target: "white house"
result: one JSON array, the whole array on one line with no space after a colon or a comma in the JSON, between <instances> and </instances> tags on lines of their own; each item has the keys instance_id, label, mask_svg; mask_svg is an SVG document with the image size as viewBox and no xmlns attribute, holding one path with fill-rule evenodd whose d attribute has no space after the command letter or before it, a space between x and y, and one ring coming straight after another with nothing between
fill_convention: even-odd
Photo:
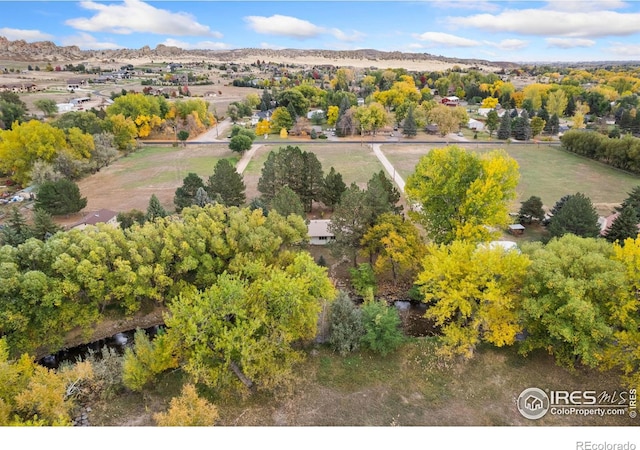
<instances>
[{"instance_id":1,"label":"white house","mask_svg":"<svg viewBox=\"0 0 640 450\"><path fill-rule=\"evenodd\" d=\"M328 226L331 220L325 219L317 219L315 220L310 220L308 226L308 233L310 240L310 245L324 245L335 239L334 234L329 231Z\"/></svg>"},{"instance_id":2,"label":"white house","mask_svg":"<svg viewBox=\"0 0 640 450\"><path fill-rule=\"evenodd\" d=\"M315 114L317 114L322 117L324 118L325 112L321 109L317 109L315 110L309 111L307 114L307 119L311 120L312 119L313 119Z\"/></svg>"}]
</instances>

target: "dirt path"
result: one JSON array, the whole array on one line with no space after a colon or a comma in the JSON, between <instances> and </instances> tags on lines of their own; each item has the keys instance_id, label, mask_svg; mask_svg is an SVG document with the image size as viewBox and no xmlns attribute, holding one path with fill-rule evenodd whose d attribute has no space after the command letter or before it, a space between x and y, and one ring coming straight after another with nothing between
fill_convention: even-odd
<instances>
[{"instance_id":1,"label":"dirt path","mask_svg":"<svg viewBox=\"0 0 640 450\"><path fill-rule=\"evenodd\" d=\"M383 153L381 149L381 144L370 144L372 148L374 153L389 175L393 180L396 184L402 193L404 193L405 185L405 181L395 169L391 163L386 157Z\"/></svg>"}]
</instances>

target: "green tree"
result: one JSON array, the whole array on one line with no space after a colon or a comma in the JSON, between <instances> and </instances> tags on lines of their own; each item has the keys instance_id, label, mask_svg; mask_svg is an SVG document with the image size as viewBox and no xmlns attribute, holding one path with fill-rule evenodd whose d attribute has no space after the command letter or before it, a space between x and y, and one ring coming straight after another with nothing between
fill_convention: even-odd
<instances>
[{"instance_id":1,"label":"green tree","mask_svg":"<svg viewBox=\"0 0 640 450\"><path fill-rule=\"evenodd\" d=\"M108 116L104 123L104 129L113 135L114 143L119 150L126 151L130 151L136 147L136 139L138 131L136 125L132 119L121 114L117 114Z\"/></svg>"},{"instance_id":2,"label":"green tree","mask_svg":"<svg viewBox=\"0 0 640 450\"><path fill-rule=\"evenodd\" d=\"M69 180L63 179L57 181L45 182L39 187L36 198L35 207L43 210L53 215L66 215L78 212L86 207L87 203L87 198L81 196L79 188L77 184Z\"/></svg>"},{"instance_id":3,"label":"green tree","mask_svg":"<svg viewBox=\"0 0 640 450\"><path fill-rule=\"evenodd\" d=\"M329 338L328 342L332 349L337 352L342 356L359 349L361 339L364 333L361 310L354 303L344 291L339 291L335 301L331 304L329 323Z\"/></svg>"},{"instance_id":4,"label":"green tree","mask_svg":"<svg viewBox=\"0 0 640 450\"><path fill-rule=\"evenodd\" d=\"M361 247L371 255L375 257L374 267L376 275L380 277L390 271L394 284L399 280L413 280L420 262L425 253L425 249L418 230L413 223L396 214L386 213L378 217L374 226L369 229L361 241Z\"/></svg>"},{"instance_id":5,"label":"green tree","mask_svg":"<svg viewBox=\"0 0 640 450\"><path fill-rule=\"evenodd\" d=\"M271 116L270 125L271 133L280 133L281 129L289 130L293 125L294 121L286 107L280 106L274 110Z\"/></svg>"},{"instance_id":6,"label":"green tree","mask_svg":"<svg viewBox=\"0 0 640 450\"><path fill-rule=\"evenodd\" d=\"M243 134L239 134L231 138L229 144L229 149L235 152L243 153L251 148L253 142L250 137Z\"/></svg>"},{"instance_id":7,"label":"green tree","mask_svg":"<svg viewBox=\"0 0 640 450\"><path fill-rule=\"evenodd\" d=\"M44 113L46 117L50 117L55 115L58 111L57 105L55 101L51 99L37 99L34 104L39 109Z\"/></svg>"},{"instance_id":8,"label":"green tree","mask_svg":"<svg viewBox=\"0 0 640 450\"><path fill-rule=\"evenodd\" d=\"M427 235L437 243L448 243L458 239L479 242L489 240L493 234L487 227L503 227L510 223L509 204L515 197L519 175L517 162L502 151L494 151L481 155L466 151L456 146L449 146L442 149L436 149L421 158L413 174L409 176L405 189L408 196L413 203L420 205L420 210L409 213L420 223L424 224Z\"/></svg>"},{"instance_id":9,"label":"green tree","mask_svg":"<svg viewBox=\"0 0 640 450\"><path fill-rule=\"evenodd\" d=\"M564 114L568 104L568 100L566 95L564 91L560 89L549 93L546 106L546 110L548 111L549 115L555 115L560 117Z\"/></svg>"},{"instance_id":10,"label":"green tree","mask_svg":"<svg viewBox=\"0 0 640 450\"><path fill-rule=\"evenodd\" d=\"M216 202L210 198L207 192L204 187L199 187L197 190L192 204L201 208L207 205Z\"/></svg>"},{"instance_id":11,"label":"green tree","mask_svg":"<svg viewBox=\"0 0 640 450\"><path fill-rule=\"evenodd\" d=\"M372 208L375 217L386 212L393 212L397 214L402 211L402 206L397 205L401 197L400 193L390 180L386 176L383 170L373 175L371 179L367 183L367 193L369 197L369 202Z\"/></svg>"},{"instance_id":12,"label":"green tree","mask_svg":"<svg viewBox=\"0 0 640 450\"><path fill-rule=\"evenodd\" d=\"M177 136L178 140L180 140L185 147L186 143L186 142L189 137L189 132L185 130L180 130L179 132L178 130Z\"/></svg>"},{"instance_id":13,"label":"green tree","mask_svg":"<svg viewBox=\"0 0 640 450\"><path fill-rule=\"evenodd\" d=\"M612 245L604 240L567 235L552 240L545 246L539 243L523 246L523 251L532 261L524 281L521 323L527 333L527 338L521 343L520 350L525 355L536 349L543 349L554 355L558 363L573 368L577 362L594 368L599 364L603 351L610 341L613 331L609 316L624 294L625 287L624 270L621 263L612 259Z\"/></svg>"},{"instance_id":14,"label":"green tree","mask_svg":"<svg viewBox=\"0 0 640 450\"><path fill-rule=\"evenodd\" d=\"M45 240L52 236L59 231L63 231L63 228L54 222L51 214L46 211L37 208L34 210L33 225L32 229L34 237L41 240Z\"/></svg>"},{"instance_id":15,"label":"green tree","mask_svg":"<svg viewBox=\"0 0 640 450\"><path fill-rule=\"evenodd\" d=\"M536 196L532 196L524 202L521 202L521 207L519 211L519 219L521 223L525 223L530 224L534 218L541 222L545 217L545 212L543 208L543 204L541 198Z\"/></svg>"},{"instance_id":16,"label":"green tree","mask_svg":"<svg viewBox=\"0 0 640 450\"><path fill-rule=\"evenodd\" d=\"M357 266L349 269L350 281L353 288L356 293L366 300L373 300L374 297L377 291L377 280L371 264L367 263L362 263Z\"/></svg>"},{"instance_id":17,"label":"green tree","mask_svg":"<svg viewBox=\"0 0 640 450\"><path fill-rule=\"evenodd\" d=\"M496 109L492 109L492 110L488 112L486 122L486 127L489 131L489 136L492 137L493 132L497 130L499 126L500 122L499 116L495 110Z\"/></svg>"},{"instance_id":18,"label":"green tree","mask_svg":"<svg viewBox=\"0 0 640 450\"><path fill-rule=\"evenodd\" d=\"M131 209L133 210L118 213L117 217L117 221L119 222L121 229L125 230L131 228L135 224L143 225L146 221L146 214L142 211L135 209Z\"/></svg>"},{"instance_id":19,"label":"green tree","mask_svg":"<svg viewBox=\"0 0 640 450\"><path fill-rule=\"evenodd\" d=\"M0 128L5 129L11 129L15 121L16 122L20 123L25 120L27 110L27 106L20 98L18 94L11 92L0 92Z\"/></svg>"},{"instance_id":20,"label":"green tree","mask_svg":"<svg viewBox=\"0 0 640 450\"><path fill-rule=\"evenodd\" d=\"M626 208L627 206L631 206L635 211L639 218L640 216L640 185L633 188L628 194L627 198L625 198L619 207L615 207L617 211L620 212Z\"/></svg>"},{"instance_id":21,"label":"green tree","mask_svg":"<svg viewBox=\"0 0 640 450\"><path fill-rule=\"evenodd\" d=\"M296 214L304 218L305 216L304 208L300 199L296 193L287 186L285 186L280 189L276 195L271 201L270 206L270 210L276 211L283 216L286 217L290 214Z\"/></svg>"},{"instance_id":22,"label":"green tree","mask_svg":"<svg viewBox=\"0 0 640 450\"><path fill-rule=\"evenodd\" d=\"M484 341L500 347L513 344L517 333L521 331L518 314L520 298L520 289L529 264L529 258L513 250L505 250L501 247L491 248L487 245L478 246L470 242L455 241L448 245L431 245L422 263L422 271L418 276L416 283L423 300L429 306L425 315L434 320L437 325L442 327L443 337L442 353L449 356L460 355L468 358L472 356L477 345Z\"/></svg>"},{"instance_id":23,"label":"green tree","mask_svg":"<svg viewBox=\"0 0 640 450\"><path fill-rule=\"evenodd\" d=\"M103 121L94 113L90 111L70 111L59 116L51 122L51 125L62 130L67 130L71 128L78 128L87 134L95 135L104 131Z\"/></svg>"},{"instance_id":24,"label":"green tree","mask_svg":"<svg viewBox=\"0 0 640 450\"><path fill-rule=\"evenodd\" d=\"M503 140L509 139L512 133L511 124L511 118L507 111L505 111L500 122L500 125L498 129L497 138Z\"/></svg>"},{"instance_id":25,"label":"green tree","mask_svg":"<svg viewBox=\"0 0 640 450\"><path fill-rule=\"evenodd\" d=\"M367 301L362 307L362 321L364 330L364 334L361 340L362 346L371 350L384 356L398 348L404 341L404 337L402 333L400 317L395 307L388 306L384 301Z\"/></svg>"},{"instance_id":26,"label":"green tree","mask_svg":"<svg viewBox=\"0 0 640 450\"><path fill-rule=\"evenodd\" d=\"M146 213L146 221L153 221L159 218L165 218L168 214L164 208L155 194L152 195L149 201Z\"/></svg>"},{"instance_id":27,"label":"green tree","mask_svg":"<svg viewBox=\"0 0 640 450\"><path fill-rule=\"evenodd\" d=\"M0 243L3 245L17 246L23 243L28 239L33 236L33 230L29 227L25 218L17 206L13 206L10 210L5 226L0 231Z\"/></svg>"},{"instance_id":28,"label":"green tree","mask_svg":"<svg viewBox=\"0 0 640 450\"><path fill-rule=\"evenodd\" d=\"M538 116L536 116L532 118L530 123L531 127L531 136L535 138L537 136L543 131L546 125L546 123L543 119Z\"/></svg>"},{"instance_id":29,"label":"green tree","mask_svg":"<svg viewBox=\"0 0 640 450\"><path fill-rule=\"evenodd\" d=\"M178 367L177 349L175 343L164 333L157 335L152 342L144 330L138 329L134 336L134 347L125 349L123 364L123 382L126 387L135 391L141 391L145 386L154 381L156 376L169 369Z\"/></svg>"},{"instance_id":30,"label":"green tree","mask_svg":"<svg viewBox=\"0 0 640 450\"><path fill-rule=\"evenodd\" d=\"M617 242L621 245L624 245L625 240L629 238L634 239L638 236L639 231L638 227L639 219L634 208L630 205L627 205L618 215L610 226L606 231L604 237L610 242Z\"/></svg>"},{"instance_id":31,"label":"green tree","mask_svg":"<svg viewBox=\"0 0 640 450\"><path fill-rule=\"evenodd\" d=\"M336 171L332 165L329 172L324 179L321 192L321 201L327 206L333 209L338 202L339 202L342 195L346 189L346 185L343 180L341 173Z\"/></svg>"},{"instance_id":32,"label":"green tree","mask_svg":"<svg viewBox=\"0 0 640 450\"><path fill-rule=\"evenodd\" d=\"M564 235L570 233L583 237L598 237L600 232L600 227L598 223L598 215L590 199L581 193L576 193L567 199L558 211L554 212L548 227L549 232L552 237L559 237Z\"/></svg>"},{"instance_id":33,"label":"green tree","mask_svg":"<svg viewBox=\"0 0 640 450\"><path fill-rule=\"evenodd\" d=\"M330 244L333 253L338 256L344 256L349 258L353 264L353 267L357 267L357 256L360 243L370 225L374 221L372 211L369 205L367 192L362 190L353 182L343 194L341 198L340 203L336 206L328 228L335 238Z\"/></svg>"},{"instance_id":34,"label":"green tree","mask_svg":"<svg viewBox=\"0 0 640 450\"><path fill-rule=\"evenodd\" d=\"M203 180L195 173L190 173L183 179L183 185L176 189L174 199L174 203L176 207L176 212L181 212L185 208L194 204L194 202L197 190L205 187Z\"/></svg>"},{"instance_id":35,"label":"green tree","mask_svg":"<svg viewBox=\"0 0 640 450\"><path fill-rule=\"evenodd\" d=\"M245 203L246 199L245 192L246 187L244 183L242 175L238 173L229 160L223 158L217 162L213 173L208 180L207 191L213 199L216 195L220 196L224 205L229 206L240 206Z\"/></svg>"},{"instance_id":36,"label":"green tree","mask_svg":"<svg viewBox=\"0 0 640 450\"><path fill-rule=\"evenodd\" d=\"M292 343L315 337L322 299L333 300L335 294L325 269L316 265L309 254L299 253L284 267L267 267L264 261L249 259L234 273L217 276L216 282L204 291L183 291L169 306L170 314L167 318L168 333L181 344L182 354L185 361L184 369L197 381L212 386L264 390L269 391L288 382L293 375L293 365L301 360L302 354L293 348Z\"/></svg>"}]
</instances>

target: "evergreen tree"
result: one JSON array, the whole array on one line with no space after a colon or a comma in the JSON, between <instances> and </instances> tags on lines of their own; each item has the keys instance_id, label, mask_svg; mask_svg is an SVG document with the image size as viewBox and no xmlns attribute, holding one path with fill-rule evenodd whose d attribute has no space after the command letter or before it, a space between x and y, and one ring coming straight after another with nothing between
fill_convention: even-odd
<instances>
[{"instance_id":1,"label":"evergreen tree","mask_svg":"<svg viewBox=\"0 0 640 450\"><path fill-rule=\"evenodd\" d=\"M402 207L397 205L401 196L399 191L395 187L391 181L385 176L384 171L381 171L373 175L367 184L367 193L374 215L377 216L386 212L393 212L397 214L402 211Z\"/></svg>"},{"instance_id":2,"label":"evergreen tree","mask_svg":"<svg viewBox=\"0 0 640 450\"><path fill-rule=\"evenodd\" d=\"M268 204L264 201L262 197L255 197L257 198L253 198L249 204L249 209L252 211L259 209L261 210L264 217L267 217L269 213L269 209Z\"/></svg>"},{"instance_id":3,"label":"evergreen tree","mask_svg":"<svg viewBox=\"0 0 640 450\"><path fill-rule=\"evenodd\" d=\"M176 207L176 212L181 212L186 207L191 206L194 202L197 190L205 187L202 179L196 173L190 173L183 179L183 185L175 190L174 203Z\"/></svg>"},{"instance_id":4,"label":"evergreen tree","mask_svg":"<svg viewBox=\"0 0 640 450\"><path fill-rule=\"evenodd\" d=\"M238 173L229 160L225 159L220 159L215 166L214 172L208 179L207 191L212 199L216 194L220 195L223 204L227 206L240 206L244 204L246 200L245 190L246 190L242 175Z\"/></svg>"},{"instance_id":5,"label":"evergreen tree","mask_svg":"<svg viewBox=\"0 0 640 450\"><path fill-rule=\"evenodd\" d=\"M162 218L167 216L167 212L162 206L159 200L155 194L152 194L148 206L146 216L146 220L153 221L158 218Z\"/></svg>"},{"instance_id":6,"label":"evergreen tree","mask_svg":"<svg viewBox=\"0 0 640 450\"><path fill-rule=\"evenodd\" d=\"M497 134L498 139L504 140L508 139L511 135L511 118L508 112L506 110L502 117L499 128Z\"/></svg>"},{"instance_id":7,"label":"evergreen tree","mask_svg":"<svg viewBox=\"0 0 640 450\"><path fill-rule=\"evenodd\" d=\"M546 108L542 107L544 108L539 109L537 113L537 117L539 117L545 121L547 123L548 123L550 118L549 113ZM547 131L546 129L545 127L545 131Z\"/></svg>"},{"instance_id":8,"label":"evergreen tree","mask_svg":"<svg viewBox=\"0 0 640 450\"><path fill-rule=\"evenodd\" d=\"M494 132L498 129L500 122L500 120L496 110L494 109L493 109L487 114L486 127L489 132L490 137L492 137L493 132Z\"/></svg>"},{"instance_id":9,"label":"evergreen tree","mask_svg":"<svg viewBox=\"0 0 640 450\"><path fill-rule=\"evenodd\" d=\"M590 199L581 193L576 193L567 199L557 213L550 219L549 232L552 237L559 237L569 233L582 237L598 237L600 233L600 227L598 223L598 215Z\"/></svg>"},{"instance_id":10,"label":"evergreen tree","mask_svg":"<svg viewBox=\"0 0 640 450\"><path fill-rule=\"evenodd\" d=\"M206 191L204 187L199 187L196 192L196 194L193 201L193 204L200 207L203 207L211 203L213 203L211 199Z\"/></svg>"},{"instance_id":11,"label":"evergreen tree","mask_svg":"<svg viewBox=\"0 0 640 450\"><path fill-rule=\"evenodd\" d=\"M44 181L38 190L35 205L36 208L40 208L53 215L65 215L78 212L87 206L87 197L81 197L80 191L77 184L67 179L61 179L56 181Z\"/></svg>"},{"instance_id":12,"label":"evergreen tree","mask_svg":"<svg viewBox=\"0 0 640 450\"><path fill-rule=\"evenodd\" d=\"M620 206L615 209L619 212L622 212L627 206L631 206L635 211L637 216L640 218L640 184L631 190L632 191L628 193L628 197L624 200Z\"/></svg>"},{"instance_id":13,"label":"evergreen tree","mask_svg":"<svg viewBox=\"0 0 640 450\"><path fill-rule=\"evenodd\" d=\"M283 186L272 200L270 205L270 209L277 212L284 217L287 217L291 214L295 214L305 218L304 208L300 199L296 193L287 186Z\"/></svg>"},{"instance_id":14,"label":"evergreen tree","mask_svg":"<svg viewBox=\"0 0 640 450\"><path fill-rule=\"evenodd\" d=\"M523 110L521 116L514 119L512 125L512 132L515 139L525 141L531 139L531 127L529 121L529 116L526 110Z\"/></svg>"},{"instance_id":15,"label":"evergreen tree","mask_svg":"<svg viewBox=\"0 0 640 450\"><path fill-rule=\"evenodd\" d=\"M326 176L323 183L322 190L321 201L327 206L333 209L340 200L340 198L346 189L346 186L340 173L335 171L334 167L331 167L329 172Z\"/></svg>"},{"instance_id":16,"label":"evergreen tree","mask_svg":"<svg viewBox=\"0 0 640 450\"><path fill-rule=\"evenodd\" d=\"M272 96L271 95L267 89L263 89L263 91L260 104L260 110L264 112L265 111L269 110L271 107Z\"/></svg>"},{"instance_id":17,"label":"evergreen tree","mask_svg":"<svg viewBox=\"0 0 640 450\"><path fill-rule=\"evenodd\" d=\"M33 237L33 232L28 225L24 216L18 207L13 206L10 211L6 224L2 229L0 233L0 244L3 245L17 246L23 243L29 238Z\"/></svg>"},{"instance_id":18,"label":"evergreen tree","mask_svg":"<svg viewBox=\"0 0 640 450\"><path fill-rule=\"evenodd\" d=\"M624 245L625 239L630 238L636 239L639 231L638 226L639 219L635 209L632 206L628 205L621 211L606 232L604 236L608 241L613 242L618 241L620 245Z\"/></svg>"},{"instance_id":19,"label":"evergreen tree","mask_svg":"<svg viewBox=\"0 0 640 450\"><path fill-rule=\"evenodd\" d=\"M118 213L117 218L118 223L119 221L120 227L124 230L128 229L135 224L143 225L146 221L146 216L144 212L137 209L133 209L126 212L122 212Z\"/></svg>"},{"instance_id":20,"label":"evergreen tree","mask_svg":"<svg viewBox=\"0 0 640 450\"><path fill-rule=\"evenodd\" d=\"M55 223L51 215L47 212L41 209L35 209L34 214L34 221L32 229L33 231L33 236L41 240L45 240L52 236L59 231L63 231L63 228Z\"/></svg>"},{"instance_id":21,"label":"evergreen tree","mask_svg":"<svg viewBox=\"0 0 640 450\"><path fill-rule=\"evenodd\" d=\"M414 115L414 108L412 104L407 111L407 115L404 121L403 134L406 137L415 137L417 134L417 126Z\"/></svg>"},{"instance_id":22,"label":"evergreen tree","mask_svg":"<svg viewBox=\"0 0 640 450\"><path fill-rule=\"evenodd\" d=\"M344 115L351 106L350 100L346 96L342 98L339 106L339 110L336 122L336 125L340 124L342 119ZM336 126L336 135L339 137L345 137L344 127Z\"/></svg>"},{"instance_id":23,"label":"evergreen tree","mask_svg":"<svg viewBox=\"0 0 640 450\"><path fill-rule=\"evenodd\" d=\"M536 196L531 196L529 199L521 203L521 207L519 213L519 219L521 223L531 223L533 219L537 219L540 221L544 220L545 214L541 198Z\"/></svg>"},{"instance_id":24,"label":"evergreen tree","mask_svg":"<svg viewBox=\"0 0 640 450\"><path fill-rule=\"evenodd\" d=\"M549 120L549 133L553 135L557 135L559 132L559 120L558 116L554 113Z\"/></svg>"},{"instance_id":25,"label":"evergreen tree","mask_svg":"<svg viewBox=\"0 0 640 450\"><path fill-rule=\"evenodd\" d=\"M565 109L565 116L567 117L571 117L575 114L576 110L576 102L573 96L572 95L568 95L568 99L566 108Z\"/></svg>"}]
</instances>

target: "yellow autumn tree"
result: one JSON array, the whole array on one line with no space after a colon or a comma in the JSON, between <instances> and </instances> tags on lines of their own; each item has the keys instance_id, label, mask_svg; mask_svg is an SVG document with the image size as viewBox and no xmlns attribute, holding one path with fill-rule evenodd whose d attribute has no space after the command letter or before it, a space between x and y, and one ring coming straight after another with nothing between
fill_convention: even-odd
<instances>
[{"instance_id":1,"label":"yellow autumn tree","mask_svg":"<svg viewBox=\"0 0 640 450\"><path fill-rule=\"evenodd\" d=\"M270 131L270 124L268 120L262 120L257 123L255 133L256 131L256 135L260 136L261 135L268 134Z\"/></svg>"},{"instance_id":2,"label":"yellow autumn tree","mask_svg":"<svg viewBox=\"0 0 640 450\"><path fill-rule=\"evenodd\" d=\"M460 355L467 358L472 356L477 345L483 341L499 347L514 344L517 333L521 331L518 319L518 307L520 299L520 290L530 261L528 257L515 250L506 250L500 246L492 247L487 244L477 245L469 242L455 241L448 245L431 245L427 250L427 254L422 263L422 271L416 280L423 302L429 305L425 315L434 320L437 325L442 327L442 345L440 352L446 356Z\"/></svg>"},{"instance_id":3,"label":"yellow autumn tree","mask_svg":"<svg viewBox=\"0 0 640 450\"><path fill-rule=\"evenodd\" d=\"M168 411L164 413L158 413L153 416L158 426L214 426L219 416L216 406L199 396L193 383L184 385L180 396L172 399Z\"/></svg>"},{"instance_id":4,"label":"yellow autumn tree","mask_svg":"<svg viewBox=\"0 0 640 450\"><path fill-rule=\"evenodd\" d=\"M327 116L327 124L331 126L335 125L337 121L339 113L339 107L334 105L328 107Z\"/></svg>"},{"instance_id":5,"label":"yellow autumn tree","mask_svg":"<svg viewBox=\"0 0 640 450\"><path fill-rule=\"evenodd\" d=\"M497 106L499 101L497 98L491 97L487 97L482 101L481 106L482 108L486 108L493 109Z\"/></svg>"}]
</instances>

